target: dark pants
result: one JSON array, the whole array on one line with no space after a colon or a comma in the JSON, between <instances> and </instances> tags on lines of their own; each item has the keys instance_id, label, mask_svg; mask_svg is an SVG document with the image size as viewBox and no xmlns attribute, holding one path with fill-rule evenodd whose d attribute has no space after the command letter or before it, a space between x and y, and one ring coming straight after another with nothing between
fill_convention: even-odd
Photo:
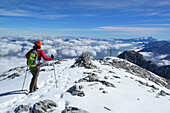
<instances>
[{"instance_id":1,"label":"dark pants","mask_svg":"<svg viewBox=\"0 0 170 113\"><path fill-rule=\"evenodd\" d=\"M36 90L37 86L37 79L39 75L40 70L40 66L35 66L37 67L30 67L30 70L33 76L31 81L29 89L30 89L30 92L34 92Z\"/></svg>"}]
</instances>

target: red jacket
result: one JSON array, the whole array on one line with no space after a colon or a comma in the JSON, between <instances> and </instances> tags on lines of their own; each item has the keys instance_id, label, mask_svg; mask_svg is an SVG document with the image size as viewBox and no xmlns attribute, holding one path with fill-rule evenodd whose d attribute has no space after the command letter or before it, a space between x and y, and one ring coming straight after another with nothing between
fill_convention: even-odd
<instances>
[{"instance_id":1,"label":"red jacket","mask_svg":"<svg viewBox=\"0 0 170 113\"><path fill-rule=\"evenodd\" d=\"M41 60L42 57L45 61L53 60L52 59L51 57L46 57L45 52L44 51L40 49L38 52L37 58L40 58L39 60ZM24 56L28 59L30 52L34 49L32 49ZM41 57L39 57L39 56L40 56Z\"/></svg>"}]
</instances>

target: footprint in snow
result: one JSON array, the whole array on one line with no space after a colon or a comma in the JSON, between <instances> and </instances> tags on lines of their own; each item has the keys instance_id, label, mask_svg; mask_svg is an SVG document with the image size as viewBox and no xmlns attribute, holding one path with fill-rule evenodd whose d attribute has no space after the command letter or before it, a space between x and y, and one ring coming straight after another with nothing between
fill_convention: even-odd
<instances>
[{"instance_id":1,"label":"footprint in snow","mask_svg":"<svg viewBox=\"0 0 170 113\"><path fill-rule=\"evenodd\" d=\"M37 95L33 97L32 96L32 100L35 100L43 97L43 95Z\"/></svg>"},{"instance_id":2,"label":"footprint in snow","mask_svg":"<svg viewBox=\"0 0 170 113\"><path fill-rule=\"evenodd\" d=\"M59 99L61 96L61 94L57 94L53 96L56 98Z\"/></svg>"},{"instance_id":3,"label":"footprint in snow","mask_svg":"<svg viewBox=\"0 0 170 113\"><path fill-rule=\"evenodd\" d=\"M59 108L65 109L63 108L65 108L65 104L66 104L65 100L61 99L60 99L57 104Z\"/></svg>"},{"instance_id":4,"label":"footprint in snow","mask_svg":"<svg viewBox=\"0 0 170 113\"><path fill-rule=\"evenodd\" d=\"M47 89L42 91L45 93L48 93L50 90L51 89Z\"/></svg>"},{"instance_id":5,"label":"footprint in snow","mask_svg":"<svg viewBox=\"0 0 170 113\"><path fill-rule=\"evenodd\" d=\"M60 81L62 82L66 82L70 79L67 78L65 78Z\"/></svg>"}]
</instances>

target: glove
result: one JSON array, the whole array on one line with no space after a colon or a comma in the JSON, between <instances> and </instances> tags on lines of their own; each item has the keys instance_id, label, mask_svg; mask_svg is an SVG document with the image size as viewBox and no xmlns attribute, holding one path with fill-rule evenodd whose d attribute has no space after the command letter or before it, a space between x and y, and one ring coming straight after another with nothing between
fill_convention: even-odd
<instances>
[{"instance_id":1,"label":"glove","mask_svg":"<svg viewBox=\"0 0 170 113\"><path fill-rule=\"evenodd\" d=\"M52 54L51 53L51 58L54 59L54 55Z\"/></svg>"}]
</instances>

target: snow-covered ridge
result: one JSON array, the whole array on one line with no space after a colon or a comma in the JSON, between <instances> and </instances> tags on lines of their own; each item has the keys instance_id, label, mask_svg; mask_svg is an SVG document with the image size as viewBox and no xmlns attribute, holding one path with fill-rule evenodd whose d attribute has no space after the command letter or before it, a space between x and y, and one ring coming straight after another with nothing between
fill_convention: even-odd
<instances>
[{"instance_id":1,"label":"snow-covered ridge","mask_svg":"<svg viewBox=\"0 0 170 113\"><path fill-rule=\"evenodd\" d=\"M131 73L137 76L141 77L145 79L153 82L159 85L161 85L169 89L170 89L170 82L167 80L147 70L141 67L126 60L121 59L112 57L106 57L105 56L104 61L107 61L107 63L109 62L113 67L120 68L124 69L130 73Z\"/></svg>"},{"instance_id":2,"label":"snow-covered ridge","mask_svg":"<svg viewBox=\"0 0 170 113\"><path fill-rule=\"evenodd\" d=\"M7 76L17 72L21 75L20 77L10 78L0 81L1 88L0 89L0 113L13 113L16 107L23 104L24 105L32 106L39 101L48 99L53 100L56 104L57 108L56 106L53 110L54 113L61 113L65 108L70 106L82 109L90 113L126 113L124 112L133 113L152 113L150 112L159 113L169 113L170 109L170 91L167 86L168 86L167 82L161 78L139 67L136 67L136 65L125 60L113 57L107 57L102 60L92 60L92 63L98 67L93 69L89 69L82 67L77 67L69 68L75 63L75 59L68 59L52 62L47 63L42 66L40 74L38 80L38 84L39 90L31 94L27 94L27 90L29 86L30 80L32 75L29 71L28 73L24 90L25 91L21 91L21 87L23 82L26 69L26 67L18 68L9 71L6 75ZM58 88L56 88L53 65L55 62L55 69L57 73L57 82ZM68 90L72 87L73 94L71 94ZM77 92L78 95L73 95ZM28 110L26 113L30 113ZM151 77L151 79L148 78Z\"/></svg>"}]
</instances>

